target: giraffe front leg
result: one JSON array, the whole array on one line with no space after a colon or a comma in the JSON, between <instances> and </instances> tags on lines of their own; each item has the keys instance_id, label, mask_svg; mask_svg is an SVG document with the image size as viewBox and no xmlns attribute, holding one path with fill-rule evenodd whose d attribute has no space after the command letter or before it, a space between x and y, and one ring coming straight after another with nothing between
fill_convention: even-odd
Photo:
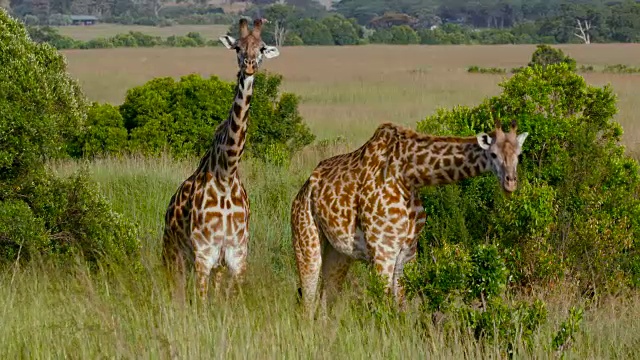
<instances>
[{"instance_id":1,"label":"giraffe front leg","mask_svg":"<svg viewBox=\"0 0 640 360\"><path fill-rule=\"evenodd\" d=\"M192 240L194 245L195 259L196 284L198 295L201 301L205 303L207 299L209 281L212 268L219 268L221 247L219 243L211 242L199 232L194 232L192 235Z\"/></svg>"},{"instance_id":2,"label":"giraffe front leg","mask_svg":"<svg viewBox=\"0 0 640 360\"><path fill-rule=\"evenodd\" d=\"M393 281L393 292L397 303L400 308L404 308L405 302L405 290L401 280L403 275L404 266L408 263L414 260L416 255L417 247L413 246L414 247L402 249L399 254L396 260L396 264L394 268Z\"/></svg>"},{"instance_id":3,"label":"giraffe front leg","mask_svg":"<svg viewBox=\"0 0 640 360\"><path fill-rule=\"evenodd\" d=\"M247 258L248 248L246 239L242 239L240 246L226 248L224 258L227 265L229 275L226 288L225 297L229 297L241 290L241 286L244 282L247 265Z\"/></svg>"}]
</instances>

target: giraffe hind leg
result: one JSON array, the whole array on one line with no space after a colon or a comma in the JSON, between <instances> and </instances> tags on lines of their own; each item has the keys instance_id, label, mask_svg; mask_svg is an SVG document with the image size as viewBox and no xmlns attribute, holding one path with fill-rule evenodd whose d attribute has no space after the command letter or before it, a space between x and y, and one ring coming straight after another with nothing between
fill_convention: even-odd
<instances>
[{"instance_id":1,"label":"giraffe hind leg","mask_svg":"<svg viewBox=\"0 0 640 360\"><path fill-rule=\"evenodd\" d=\"M165 271L170 281L170 291L175 301L183 306L186 301L186 266L184 256L176 245L171 245L170 239L166 239L163 248L162 258Z\"/></svg>"},{"instance_id":2,"label":"giraffe hind leg","mask_svg":"<svg viewBox=\"0 0 640 360\"><path fill-rule=\"evenodd\" d=\"M325 249L323 254L322 267L321 305L323 309L327 314L336 298L342 290L343 284L350 267L354 260L348 256L337 251L329 242L325 241Z\"/></svg>"},{"instance_id":3,"label":"giraffe hind leg","mask_svg":"<svg viewBox=\"0 0 640 360\"><path fill-rule=\"evenodd\" d=\"M292 242L295 254L296 262L299 278L299 287L298 292L304 312L309 316L313 316L315 309L316 295L320 278L320 273L322 261L321 248L321 240L319 230L313 220L310 209L299 209L300 211L296 211L296 202L294 202L294 211L292 211Z\"/></svg>"}]
</instances>

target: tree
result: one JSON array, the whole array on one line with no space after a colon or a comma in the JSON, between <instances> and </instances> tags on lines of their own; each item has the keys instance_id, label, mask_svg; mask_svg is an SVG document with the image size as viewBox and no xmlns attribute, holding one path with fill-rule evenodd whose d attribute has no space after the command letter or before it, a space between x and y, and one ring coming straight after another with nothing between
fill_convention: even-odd
<instances>
[{"instance_id":1,"label":"tree","mask_svg":"<svg viewBox=\"0 0 640 360\"><path fill-rule=\"evenodd\" d=\"M274 38L275 46L281 46L284 44L289 27L291 21L295 10L290 6L279 4L274 4L265 9L265 16L269 22L268 24L272 24L272 31ZM271 27L267 27L266 30L269 31Z\"/></svg>"},{"instance_id":2,"label":"tree","mask_svg":"<svg viewBox=\"0 0 640 360\"><path fill-rule=\"evenodd\" d=\"M321 22L307 18L308 19L303 19L296 22L292 25L294 30L300 37L302 41L305 45L334 45L334 40L328 27Z\"/></svg>"},{"instance_id":3,"label":"tree","mask_svg":"<svg viewBox=\"0 0 640 360\"><path fill-rule=\"evenodd\" d=\"M578 33L574 33L574 35L580 39L586 44L590 44L591 42L590 32L591 28L591 21L587 20L585 20L581 21L580 19L576 19Z\"/></svg>"},{"instance_id":4,"label":"tree","mask_svg":"<svg viewBox=\"0 0 640 360\"><path fill-rule=\"evenodd\" d=\"M359 37L356 29L350 21L345 18L341 15L333 15L322 19L322 23L327 27L336 45L353 45L357 44Z\"/></svg>"}]
</instances>

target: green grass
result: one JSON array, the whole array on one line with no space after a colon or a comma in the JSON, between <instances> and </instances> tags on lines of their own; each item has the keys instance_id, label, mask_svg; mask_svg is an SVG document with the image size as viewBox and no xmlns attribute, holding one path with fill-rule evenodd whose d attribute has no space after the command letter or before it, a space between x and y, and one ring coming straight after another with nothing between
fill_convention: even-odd
<instances>
[{"instance_id":1,"label":"green grass","mask_svg":"<svg viewBox=\"0 0 640 360\"><path fill-rule=\"evenodd\" d=\"M296 157L291 169L287 170L248 160L243 163L242 173L252 202L251 245L247 283L238 297L228 301L212 296L206 306L189 305L181 307L171 301L166 280L159 266L160 240L163 213L168 200L179 183L193 168L195 161L176 161L166 158L147 159L143 158L105 159L88 163L90 172L115 207L138 224L142 232L144 270L140 272L125 268L91 273L82 265L59 267L48 264L36 264L20 269L13 267L0 274L0 358L128 358L179 359L206 358L278 359L301 358L328 359L349 357L361 359L418 358L498 358L503 355L497 346L475 341L464 329L444 329L421 325L415 306L410 305L405 321L393 319L383 328L368 313L352 306L370 300L365 291L366 266L357 266L349 276L347 290L330 317L312 321L302 318L296 310L296 279L288 225L290 202L316 161L344 149L336 147L321 148L315 147ZM633 358L640 338L640 298L634 295L602 301L602 305L587 310L584 324L567 358ZM560 296L549 298L550 320L535 335L531 356L538 358L554 358L550 345L554 332L567 313L569 305L578 301L562 290ZM59 175L70 174L83 165L74 161L52 165Z\"/></svg>"},{"instance_id":2,"label":"green grass","mask_svg":"<svg viewBox=\"0 0 640 360\"><path fill-rule=\"evenodd\" d=\"M315 165L322 159L360 146L383 120L413 125L439 107L479 103L484 97L496 94L502 75L479 76L465 72L471 58L479 66L516 67L528 62L533 46L437 47L370 46L366 47L282 48L282 56L268 63L267 69L284 75L284 88L301 95L301 113L320 140L342 136L347 141L327 146L312 146L296 156L287 170L244 159L241 172L252 204L251 237L247 282L240 297L227 301L213 297L204 309L191 304L182 309L171 301L159 260L164 209L178 184L196 168L197 160L177 161L165 157L149 158L100 159L87 163L92 176L116 209L139 225L144 269L140 274L126 268L90 274L83 265L63 267L38 263L24 268L6 268L0 275L0 359L36 358L136 358L168 359L229 358L287 359L292 358L421 359L502 358L498 348L474 340L462 329L421 328L415 304L410 304L405 323L396 319L383 328L372 320L369 312L353 308L366 301L366 266L356 266L349 276L345 292L332 317L312 322L300 318L296 311L296 278L289 226L290 202ZM206 75L214 73L230 80L237 69L233 55L223 48L199 49L122 49L67 51L72 75L78 77L92 100L120 103L127 89L159 76L179 76L194 72ZM587 307L582 328L567 357L573 359L640 358L640 296L636 293L602 299L598 306ZM631 150L638 150L637 74L586 74L588 82L600 86L610 82L620 98L618 120L625 126L625 142ZM541 289L549 309L549 321L534 336L532 353L517 358L556 358L549 344L571 305L581 301L571 290L559 285L554 289ZM594 44L598 51L582 46L565 46L582 64L614 64L637 58L638 47ZM70 174L84 164L73 162L54 163L51 169L61 175Z\"/></svg>"}]
</instances>

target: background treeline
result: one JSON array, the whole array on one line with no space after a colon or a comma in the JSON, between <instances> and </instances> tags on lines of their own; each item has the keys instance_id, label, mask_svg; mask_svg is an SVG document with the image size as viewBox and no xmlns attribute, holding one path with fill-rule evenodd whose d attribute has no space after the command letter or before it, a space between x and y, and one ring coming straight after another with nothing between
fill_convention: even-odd
<instances>
[{"instance_id":1,"label":"background treeline","mask_svg":"<svg viewBox=\"0 0 640 360\"><path fill-rule=\"evenodd\" d=\"M27 25L65 25L72 22L68 14L97 14L103 22L166 26L176 24L234 24L239 16L264 16L271 21L264 33L267 41L279 45L351 45L369 43L410 44L498 44L545 43L635 42L640 40L640 2L634 0L620 1L553 1L481 0L476 2L433 0L343 0L336 2L331 10L313 0L268 1L261 0L234 6L237 11L225 13L222 7L196 2L167 3L161 0L136 1L124 0L97 0L88 5L86 0L65 1L55 0L15 0L7 4L14 15L24 20Z\"/></svg>"}]
</instances>

